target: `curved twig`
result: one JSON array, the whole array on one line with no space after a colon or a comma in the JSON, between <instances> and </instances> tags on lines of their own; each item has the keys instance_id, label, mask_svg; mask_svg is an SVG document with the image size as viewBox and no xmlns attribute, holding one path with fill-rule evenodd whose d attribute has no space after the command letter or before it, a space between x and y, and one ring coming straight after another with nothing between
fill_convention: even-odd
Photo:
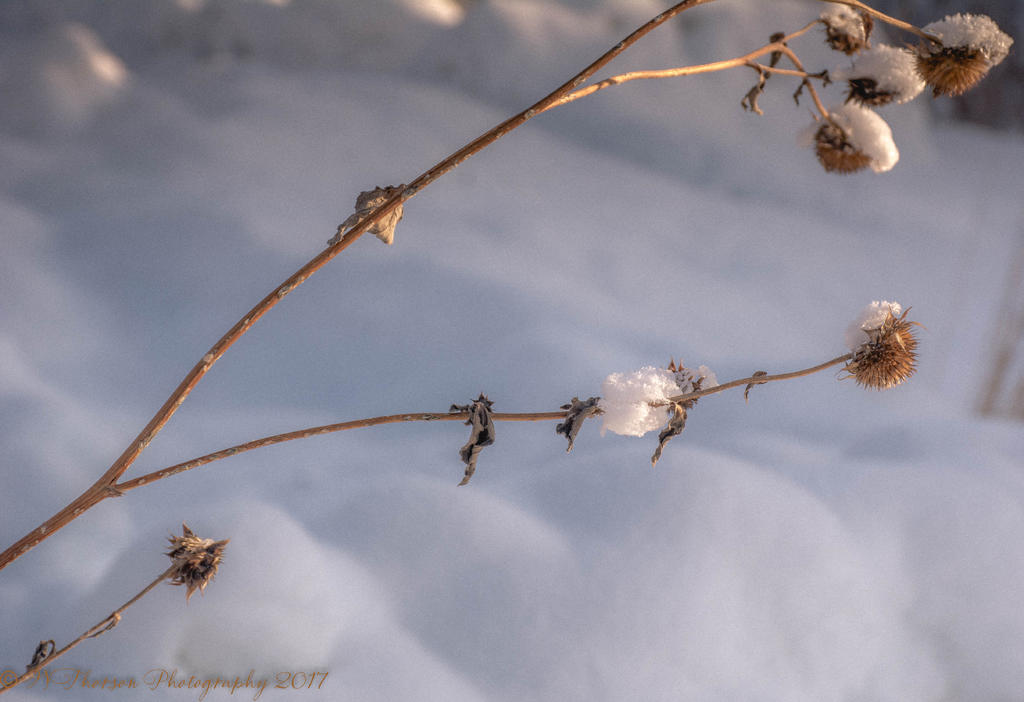
<instances>
[{"instance_id":1,"label":"curved twig","mask_svg":"<svg viewBox=\"0 0 1024 702\"><path fill-rule=\"evenodd\" d=\"M55 515L20 539L0 554L0 570L53 534L99 502L113 495L108 490L132 464L177 410L214 363L265 314L287 295L354 242L371 227L421 190L475 154L542 112L585 81L645 35L685 10L714 0L683 0L651 19L561 86L533 105L501 123L449 156L415 179L403 190L381 205L274 289L218 340L186 376L149 422L105 473L83 493Z\"/></svg>"},{"instance_id":2,"label":"curved twig","mask_svg":"<svg viewBox=\"0 0 1024 702\"><path fill-rule=\"evenodd\" d=\"M122 613L140 599L175 572L178 568L177 564L170 567L130 599L98 623L88 629L77 638L59 650L47 656L34 665L30 664L24 673L9 684L0 687L1 694L23 683L39 674L42 669L55 661L86 640L91 638L95 638L112 629L120 622Z\"/></svg>"}]
</instances>

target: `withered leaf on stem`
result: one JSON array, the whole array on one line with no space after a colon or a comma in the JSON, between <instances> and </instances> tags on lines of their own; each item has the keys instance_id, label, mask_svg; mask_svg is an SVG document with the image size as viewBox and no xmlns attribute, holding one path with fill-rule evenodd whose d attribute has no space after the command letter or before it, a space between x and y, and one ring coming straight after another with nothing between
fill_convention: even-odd
<instances>
[{"instance_id":1,"label":"withered leaf on stem","mask_svg":"<svg viewBox=\"0 0 1024 702\"><path fill-rule=\"evenodd\" d=\"M449 412L468 412L471 416L464 424L472 426L470 438L460 450L460 457L466 466L464 476L459 486L466 485L474 474L479 454L483 447L493 444L495 439L494 424L491 415L491 408L494 403L481 393L477 400L468 405L451 405Z\"/></svg>"},{"instance_id":2,"label":"withered leaf on stem","mask_svg":"<svg viewBox=\"0 0 1024 702\"><path fill-rule=\"evenodd\" d=\"M580 401L577 397L573 397L570 404L563 405L560 409L567 410L565 420L556 426L556 433L564 435L568 440L567 453L572 451L575 439L585 419L601 412L598 406L599 397L591 397L585 401Z\"/></svg>"},{"instance_id":3,"label":"withered leaf on stem","mask_svg":"<svg viewBox=\"0 0 1024 702\"><path fill-rule=\"evenodd\" d=\"M687 413L682 403L673 403L672 415L669 420L667 425L659 434L659 443L651 459L653 468L660 459L664 447L670 439L682 433L685 427L687 417Z\"/></svg>"},{"instance_id":4,"label":"withered leaf on stem","mask_svg":"<svg viewBox=\"0 0 1024 702\"><path fill-rule=\"evenodd\" d=\"M745 402L749 402L749 392L755 385L764 384L764 382L753 381L749 383L745 386L744 392L744 396ZM762 377L768 375L766 371L760 370L753 373L752 378L757 378Z\"/></svg>"},{"instance_id":5,"label":"withered leaf on stem","mask_svg":"<svg viewBox=\"0 0 1024 702\"><path fill-rule=\"evenodd\" d=\"M373 210L404 190L408 186L401 184L397 186L376 187L372 190L361 192L357 198L355 212L351 215L339 226L336 235L328 241L328 245L333 245L341 240L347 230L355 226L365 217L371 214ZM393 241L395 229L398 222L402 219L404 212L403 205L399 204L394 210L373 225L367 230L389 246Z\"/></svg>"},{"instance_id":6,"label":"withered leaf on stem","mask_svg":"<svg viewBox=\"0 0 1024 702\"><path fill-rule=\"evenodd\" d=\"M41 641L36 648L30 663L27 669L32 669L40 665L50 657L54 652L56 647L54 639L53 640Z\"/></svg>"},{"instance_id":7,"label":"withered leaf on stem","mask_svg":"<svg viewBox=\"0 0 1024 702\"><path fill-rule=\"evenodd\" d=\"M741 101L741 105L745 110L753 112L758 115L764 115L758 104L759 97L763 94L769 74L764 70L755 64L750 64L759 72L759 80L757 84L751 88Z\"/></svg>"},{"instance_id":8,"label":"withered leaf on stem","mask_svg":"<svg viewBox=\"0 0 1024 702\"><path fill-rule=\"evenodd\" d=\"M770 55L770 67L776 67L783 54L781 51L773 51ZM776 32L770 36L769 41L772 43L781 42L784 47L785 46L789 46L785 43L780 41L785 37L785 32Z\"/></svg>"}]
</instances>

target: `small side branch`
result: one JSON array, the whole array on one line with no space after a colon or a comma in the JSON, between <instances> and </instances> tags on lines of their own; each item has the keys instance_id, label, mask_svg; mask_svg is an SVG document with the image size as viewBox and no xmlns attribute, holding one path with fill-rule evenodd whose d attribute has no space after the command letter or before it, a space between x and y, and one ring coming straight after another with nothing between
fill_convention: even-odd
<instances>
[{"instance_id":1,"label":"small side branch","mask_svg":"<svg viewBox=\"0 0 1024 702\"><path fill-rule=\"evenodd\" d=\"M38 675L43 668L49 665L88 639L95 638L113 629L120 621L124 612L163 581L172 576L177 571L178 565L172 565L130 599L98 623L85 631L77 638L59 650L53 652L53 641L42 642L37 648L31 663L27 666L26 671L12 682L0 687L0 695Z\"/></svg>"}]
</instances>

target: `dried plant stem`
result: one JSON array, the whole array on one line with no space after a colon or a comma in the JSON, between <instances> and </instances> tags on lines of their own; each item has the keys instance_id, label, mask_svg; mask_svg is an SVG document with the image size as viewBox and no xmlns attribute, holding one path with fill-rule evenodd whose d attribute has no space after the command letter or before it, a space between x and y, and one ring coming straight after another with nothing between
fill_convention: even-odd
<instances>
[{"instance_id":1,"label":"dried plant stem","mask_svg":"<svg viewBox=\"0 0 1024 702\"><path fill-rule=\"evenodd\" d=\"M673 78L721 71L747 65L758 57L777 52L786 55L800 71L799 75L806 79L809 77L795 54L784 43L802 35L820 22L816 20L777 41L767 44L743 56L705 64L656 70L635 71L612 76L584 88L579 89L565 95L556 102L548 106L545 110L564 105L604 89L636 80ZM828 114L812 87L811 92L816 105L823 116Z\"/></svg>"},{"instance_id":2,"label":"dried plant stem","mask_svg":"<svg viewBox=\"0 0 1024 702\"><path fill-rule=\"evenodd\" d=\"M120 622L122 613L174 573L177 569L178 565L172 565L134 596L98 623L87 630L77 638L59 650L49 655L41 662L34 666L29 666L25 672L11 683L0 688L0 695L5 692L36 676L40 671L89 638L95 638L112 629Z\"/></svg>"},{"instance_id":3,"label":"dried plant stem","mask_svg":"<svg viewBox=\"0 0 1024 702\"><path fill-rule=\"evenodd\" d=\"M244 452L293 440L309 438L335 432L395 423L425 421L464 421L470 417L469 412L438 413L423 412L419 413L406 413L374 417L313 427L261 438L218 451L116 484L116 488L123 493L178 473L184 472L221 459L230 457ZM562 420L566 415L565 409L547 412L519 413L507 413L495 412L491 414L492 419L504 421L529 421Z\"/></svg>"},{"instance_id":4,"label":"dried plant stem","mask_svg":"<svg viewBox=\"0 0 1024 702\"><path fill-rule=\"evenodd\" d=\"M214 363L265 314L287 295L349 246L371 227L421 190L503 136L536 116L587 80L595 73L652 30L686 10L715 0L683 0L658 15L640 27L560 87L533 105L501 123L449 156L415 179L403 190L378 207L349 230L335 243L329 246L303 266L264 298L228 331L190 371L145 427L103 475L83 493L55 515L20 539L0 554L0 571L93 506L106 499L121 494L114 485L177 410Z\"/></svg>"},{"instance_id":5,"label":"dried plant stem","mask_svg":"<svg viewBox=\"0 0 1024 702\"><path fill-rule=\"evenodd\" d=\"M854 353L848 353L807 369L773 375L753 375L747 378L738 379L722 384L671 398L667 402L659 404L666 405L673 403L679 403L717 393L740 386L757 385L775 381L786 380L809 375L839 364L850 361Z\"/></svg>"},{"instance_id":6,"label":"dried plant stem","mask_svg":"<svg viewBox=\"0 0 1024 702\"><path fill-rule=\"evenodd\" d=\"M942 41L936 37L925 32L919 28L906 22L887 15L877 10L858 0L819 0L822 2L833 2L846 5L863 11L875 18L888 24L904 30L924 39L935 43L942 47Z\"/></svg>"},{"instance_id":7,"label":"dried plant stem","mask_svg":"<svg viewBox=\"0 0 1024 702\"><path fill-rule=\"evenodd\" d=\"M157 481L213 462L249 451L294 440L303 439L348 430L395 423L412 422L464 421L470 416L468 412L421 412L386 415L312 427L256 439L211 453L116 484L115 488L122 493L151 484ZM849 353L810 368L776 375L757 375L732 381L727 383L677 397L670 398L670 402L681 402L720 392L736 387L791 379L808 375L850 360L853 354ZM490 417L496 421L537 421L564 420L567 414L566 410L542 412L516 413L493 412Z\"/></svg>"}]
</instances>

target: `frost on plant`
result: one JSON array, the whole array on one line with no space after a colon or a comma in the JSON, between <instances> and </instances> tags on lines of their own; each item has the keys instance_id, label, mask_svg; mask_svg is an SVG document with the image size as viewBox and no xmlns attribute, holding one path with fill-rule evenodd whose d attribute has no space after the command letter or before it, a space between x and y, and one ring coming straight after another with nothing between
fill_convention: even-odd
<instances>
[{"instance_id":1,"label":"frost on plant","mask_svg":"<svg viewBox=\"0 0 1024 702\"><path fill-rule=\"evenodd\" d=\"M599 405L603 413L602 434L608 431L625 436L642 436L648 432L661 428L668 421L670 412L675 402L671 398L704 388L713 387L719 383L710 369L702 365L696 372L672 361L668 368L645 367L630 373L611 373L602 384L602 395Z\"/></svg>"},{"instance_id":2,"label":"frost on plant","mask_svg":"<svg viewBox=\"0 0 1024 702\"><path fill-rule=\"evenodd\" d=\"M899 152L893 140L891 130L887 123L873 111L860 105L848 103L829 112L828 119L808 130L812 135L810 141L820 162L827 171L845 174L859 171L869 167L876 173L886 172L894 166L899 158Z\"/></svg>"},{"instance_id":3,"label":"frost on plant","mask_svg":"<svg viewBox=\"0 0 1024 702\"><path fill-rule=\"evenodd\" d=\"M1013 39L1002 31L992 19L985 15L955 14L925 26L923 31L940 39L943 44L923 43L917 47L917 68L925 82L932 87L934 96L944 95L955 96L961 94L978 83L992 67L999 64L1008 54Z\"/></svg>"},{"instance_id":4,"label":"frost on plant","mask_svg":"<svg viewBox=\"0 0 1024 702\"><path fill-rule=\"evenodd\" d=\"M869 40L873 25L873 21L870 15L846 5L837 3L829 3L828 8L818 15L826 30L826 42L833 49L851 55L869 47Z\"/></svg>"},{"instance_id":5,"label":"frost on plant","mask_svg":"<svg viewBox=\"0 0 1024 702\"><path fill-rule=\"evenodd\" d=\"M870 340L870 335L872 331L881 327L890 314L898 316L902 313L902 307L899 302L881 301L875 301L864 307L854 320L849 324L844 336L845 345L852 351L856 351L865 343Z\"/></svg>"},{"instance_id":6,"label":"frost on plant","mask_svg":"<svg viewBox=\"0 0 1024 702\"><path fill-rule=\"evenodd\" d=\"M908 50L888 45L878 45L872 49L859 55L851 67L832 72L834 78L846 81L848 86L847 102L854 102L861 105L874 107L892 103L904 103L916 97L924 90L925 83L916 70L916 56Z\"/></svg>"},{"instance_id":7,"label":"frost on plant","mask_svg":"<svg viewBox=\"0 0 1024 702\"><path fill-rule=\"evenodd\" d=\"M681 389L673 372L667 369L647 366L629 373L611 373L602 384L602 395L599 405L603 412L602 435L607 431L626 436L641 436L664 425L668 418L669 408L667 404L670 397L681 394ZM656 407L650 403L663 403Z\"/></svg>"}]
</instances>

